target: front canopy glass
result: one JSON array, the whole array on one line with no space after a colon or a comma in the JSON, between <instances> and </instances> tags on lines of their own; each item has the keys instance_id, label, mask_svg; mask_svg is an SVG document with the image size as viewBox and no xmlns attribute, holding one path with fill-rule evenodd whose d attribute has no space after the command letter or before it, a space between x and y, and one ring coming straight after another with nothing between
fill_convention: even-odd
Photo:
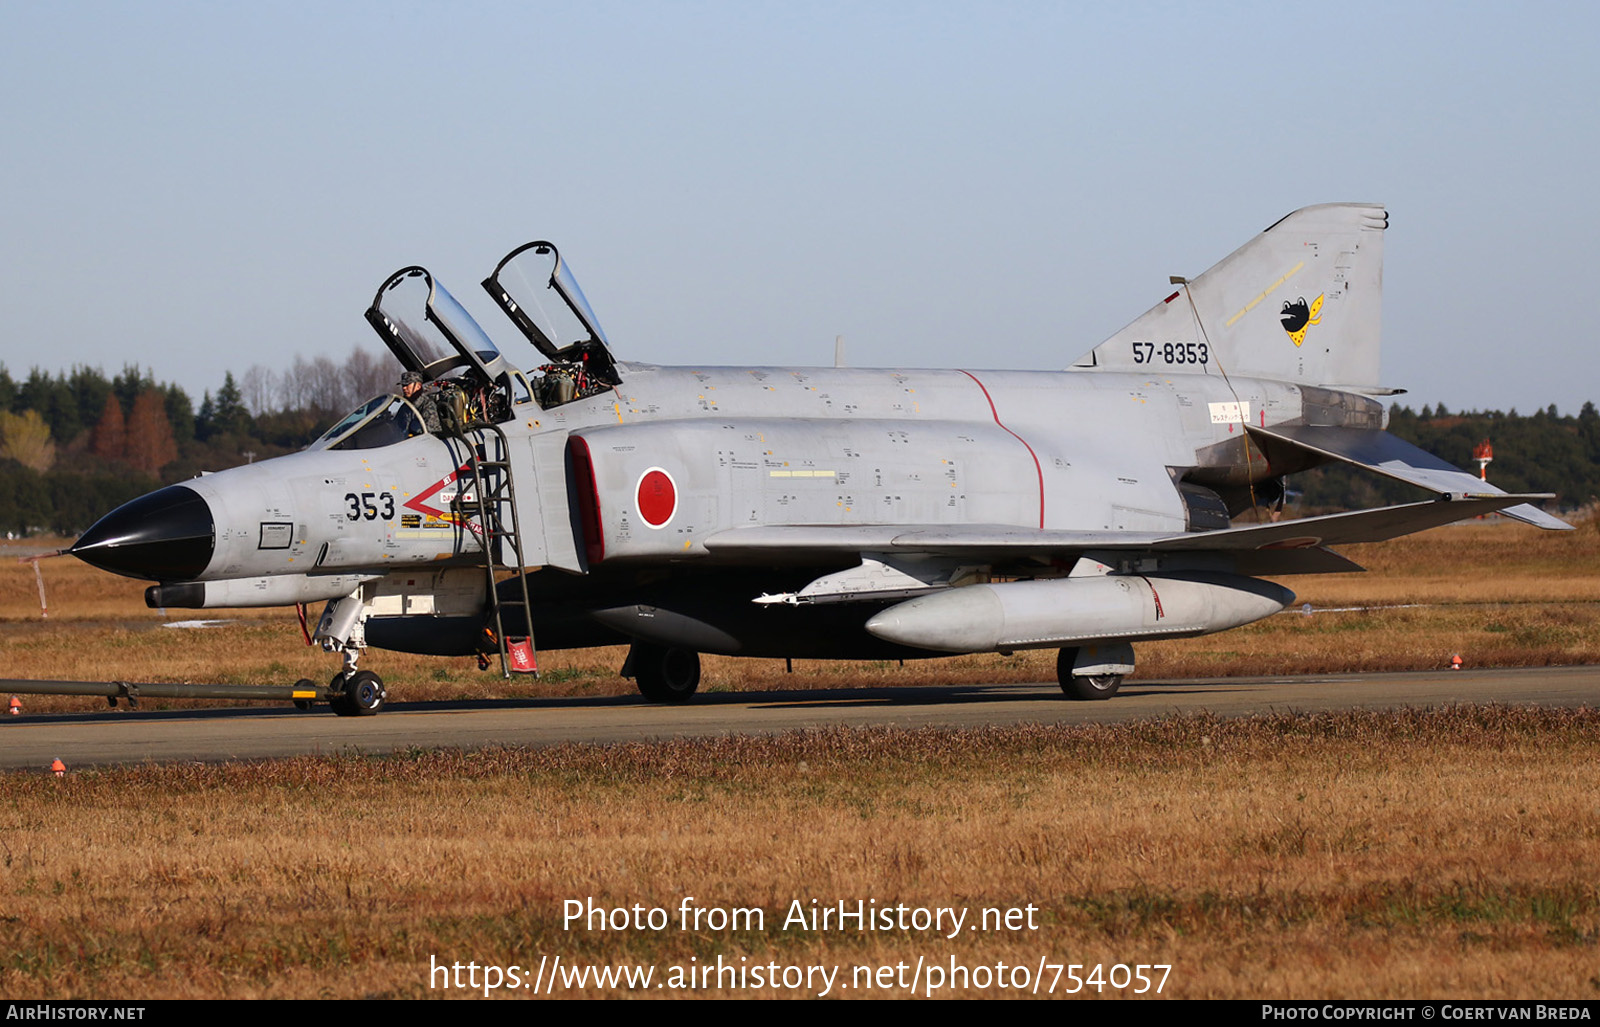
<instances>
[{"instance_id":1,"label":"front canopy glass","mask_svg":"<svg viewBox=\"0 0 1600 1027\"><path fill-rule=\"evenodd\" d=\"M358 450L385 447L425 432L423 420L414 406L401 396L388 394L374 397L347 415L306 448L310 450Z\"/></svg>"}]
</instances>

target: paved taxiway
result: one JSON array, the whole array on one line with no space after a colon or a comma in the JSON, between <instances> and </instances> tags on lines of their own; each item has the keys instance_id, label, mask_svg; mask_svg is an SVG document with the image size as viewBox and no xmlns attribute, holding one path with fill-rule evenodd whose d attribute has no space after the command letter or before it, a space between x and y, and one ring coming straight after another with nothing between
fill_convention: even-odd
<instances>
[{"instance_id":1,"label":"paved taxiway","mask_svg":"<svg viewBox=\"0 0 1600 1027\"><path fill-rule=\"evenodd\" d=\"M9 717L0 724L0 768L42 770L58 757L71 768L149 761L210 761L348 752L379 753L414 748L636 741L847 726L972 727L992 724L1113 722L1206 711L1226 718L1273 711L1365 710L1495 702L1557 706L1600 705L1600 666L1501 670L1131 682L1110 702L1069 702L1054 684L929 687L705 694L683 707L654 706L632 697L398 704L371 718L338 718L322 707L307 713L283 706L155 712L125 710Z\"/></svg>"}]
</instances>

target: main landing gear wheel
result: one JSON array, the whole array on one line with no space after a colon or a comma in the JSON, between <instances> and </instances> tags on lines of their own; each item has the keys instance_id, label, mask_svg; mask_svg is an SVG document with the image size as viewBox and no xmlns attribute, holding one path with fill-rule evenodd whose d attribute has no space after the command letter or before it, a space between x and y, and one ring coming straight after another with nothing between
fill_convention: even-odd
<instances>
[{"instance_id":1,"label":"main landing gear wheel","mask_svg":"<svg viewBox=\"0 0 1600 1027\"><path fill-rule=\"evenodd\" d=\"M1073 676L1073 668L1078 652L1077 648L1064 648L1059 651L1057 665L1058 681L1063 692L1068 698L1083 701L1094 701L1111 699L1118 691L1123 679L1121 675Z\"/></svg>"},{"instance_id":2,"label":"main landing gear wheel","mask_svg":"<svg viewBox=\"0 0 1600 1027\"><path fill-rule=\"evenodd\" d=\"M688 701L698 688L700 677L700 660L697 652L681 648L635 642L630 660L638 689L649 700L659 703L681 704Z\"/></svg>"},{"instance_id":3,"label":"main landing gear wheel","mask_svg":"<svg viewBox=\"0 0 1600 1027\"><path fill-rule=\"evenodd\" d=\"M335 694L330 700L330 705L334 712L341 716L369 716L377 714L385 705L388 695L381 678L371 671L361 671L348 678L342 673L334 677L330 683L330 688Z\"/></svg>"}]
</instances>

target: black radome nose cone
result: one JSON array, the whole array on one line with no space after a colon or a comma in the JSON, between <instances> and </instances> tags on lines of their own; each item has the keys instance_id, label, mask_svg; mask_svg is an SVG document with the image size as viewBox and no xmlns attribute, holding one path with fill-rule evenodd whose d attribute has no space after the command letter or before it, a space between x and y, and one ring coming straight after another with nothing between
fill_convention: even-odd
<instances>
[{"instance_id":1,"label":"black radome nose cone","mask_svg":"<svg viewBox=\"0 0 1600 1027\"><path fill-rule=\"evenodd\" d=\"M67 551L93 566L122 575L158 581L185 581L199 577L213 556L215 525L209 506L202 497L188 487L176 484L128 502L100 519Z\"/></svg>"}]
</instances>

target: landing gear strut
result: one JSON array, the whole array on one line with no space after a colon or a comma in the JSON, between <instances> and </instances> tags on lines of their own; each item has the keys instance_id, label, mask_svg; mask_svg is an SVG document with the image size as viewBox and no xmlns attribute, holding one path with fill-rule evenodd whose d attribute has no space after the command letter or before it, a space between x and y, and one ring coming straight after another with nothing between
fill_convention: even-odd
<instances>
[{"instance_id":1,"label":"landing gear strut","mask_svg":"<svg viewBox=\"0 0 1600 1027\"><path fill-rule=\"evenodd\" d=\"M659 703L680 704L688 701L698 688L700 677L700 655L692 650L635 641L625 663L622 676L634 676L639 691L649 700Z\"/></svg>"},{"instance_id":2,"label":"landing gear strut","mask_svg":"<svg viewBox=\"0 0 1600 1027\"><path fill-rule=\"evenodd\" d=\"M330 706L339 716L372 716L386 705L387 693L381 678L374 672L357 670L358 662L365 648L364 623L369 611L369 597L359 586L351 595L328 603L313 637L326 652L341 652L344 667L330 682Z\"/></svg>"}]
</instances>

